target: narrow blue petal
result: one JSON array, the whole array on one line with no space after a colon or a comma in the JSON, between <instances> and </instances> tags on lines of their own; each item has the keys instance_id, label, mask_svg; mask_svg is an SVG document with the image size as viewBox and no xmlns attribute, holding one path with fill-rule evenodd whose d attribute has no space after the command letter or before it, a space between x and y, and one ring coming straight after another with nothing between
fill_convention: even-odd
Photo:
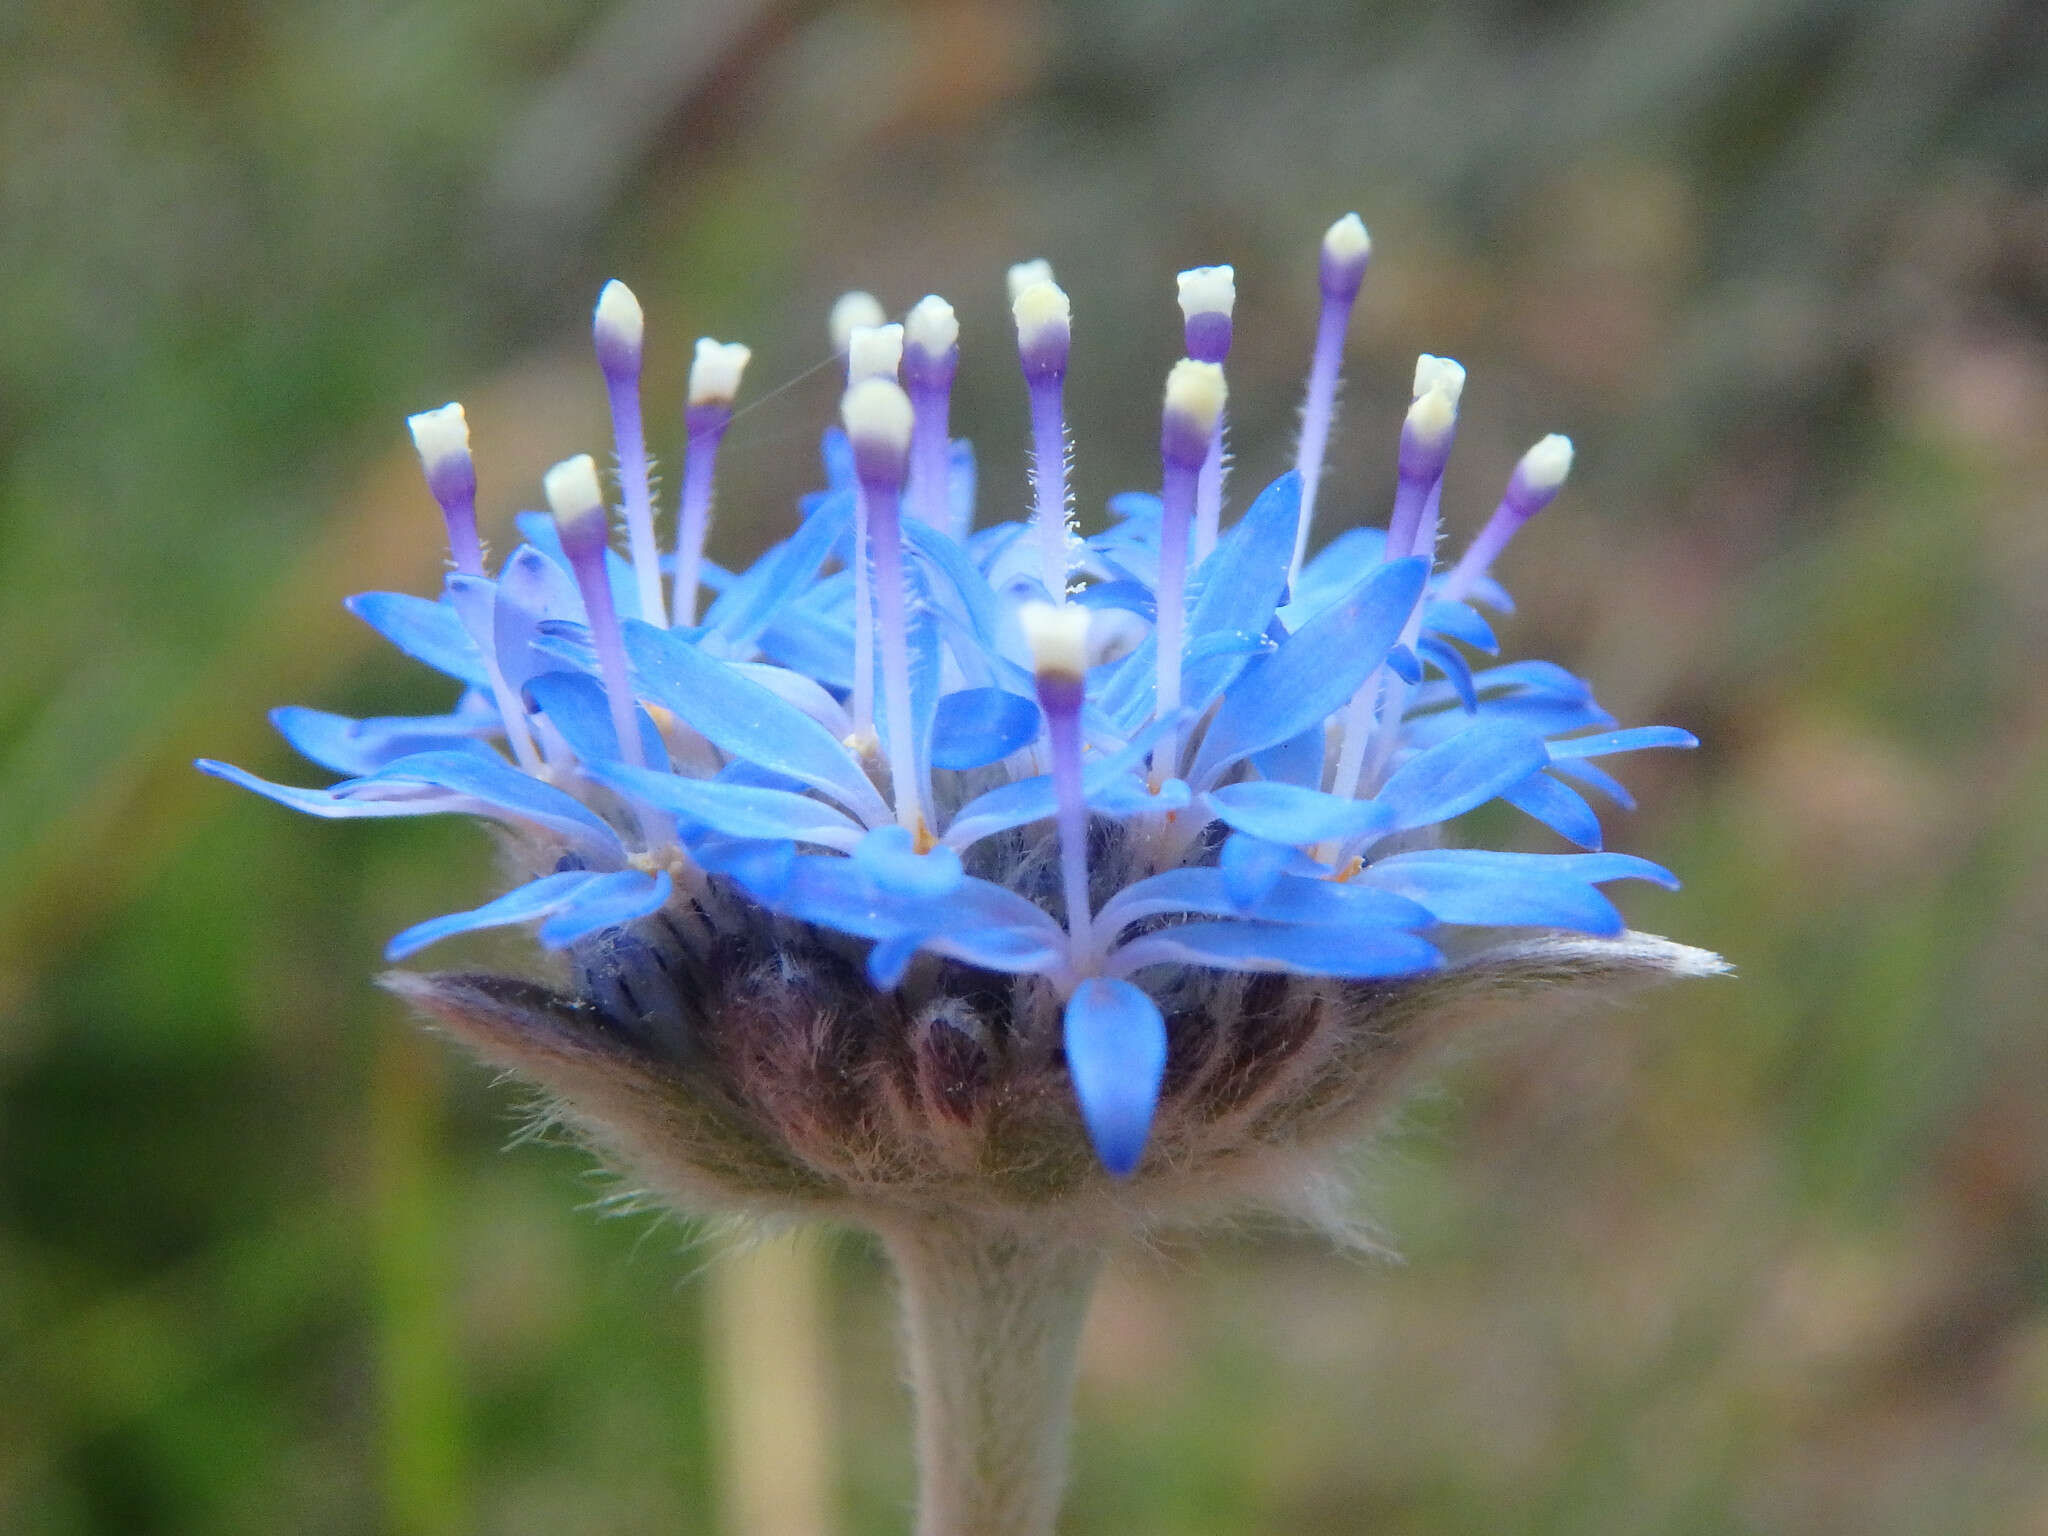
<instances>
[{"instance_id":1,"label":"narrow blue petal","mask_svg":"<svg viewBox=\"0 0 2048 1536\"><path fill-rule=\"evenodd\" d=\"M960 544L939 530L914 518L903 521L902 530L915 568L919 568L938 601L957 614L981 649L992 650L999 645L1006 620L1002 605L982 573Z\"/></svg>"},{"instance_id":2,"label":"narrow blue petal","mask_svg":"<svg viewBox=\"0 0 2048 1536\"><path fill-rule=\"evenodd\" d=\"M767 905L787 915L862 938L888 940L917 936L922 949L997 971L1031 973L1059 969L1066 961L1066 933L1052 918L1020 894L973 877L943 897L919 901L882 891L848 859L820 856L800 856L781 891L758 893Z\"/></svg>"},{"instance_id":3,"label":"narrow blue petal","mask_svg":"<svg viewBox=\"0 0 2048 1536\"><path fill-rule=\"evenodd\" d=\"M1256 907L1285 873L1299 869L1306 858L1294 847L1234 831L1225 841L1220 851L1218 869L1226 890L1241 911Z\"/></svg>"},{"instance_id":4,"label":"narrow blue petal","mask_svg":"<svg viewBox=\"0 0 2048 1536\"><path fill-rule=\"evenodd\" d=\"M1477 713L1478 701L1471 669L1462 656L1450 645L1433 638L1425 637L1418 642L1417 649L1422 657L1437 667L1453 685L1466 712Z\"/></svg>"},{"instance_id":5,"label":"narrow blue petal","mask_svg":"<svg viewBox=\"0 0 2048 1536\"><path fill-rule=\"evenodd\" d=\"M1206 787L1240 759L1290 739L1342 706L1386 656L1420 594L1428 565L1417 557L1383 564L1334 606L1292 635L1272 654L1253 662L1229 688L1198 753L1193 782Z\"/></svg>"},{"instance_id":6,"label":"narrow blue petal","mask_svg":"<svg viewBox=\"0 0 2048 1536\"><path fill-rule=\"evenodd\" d=\"M732 838L715 832L694 836L690 843L691 855L703 870L733 879L765 902L787 885L798 857L794 842Z\"/></svg>"},{"instance_id":7,"label":"narrow blue petal","mask_svg":"<svg viewBox=\"0 0 2048 1536\"><path fill-rule=\"evenodd\" d=\"M1638 878L1674 889L1676 882L1669 872L1646 860L1616 853L1552 855L1503 853L1481 850L1424 850L1393 855L1368 866L1355 880L1406 896L1430 909L1442 922L1473 925L1554 927L1608 936L1622 931L1620 915L1593 887L1613 879Z\"/></svg>"},{"instance_id":8,"label":"narrow blue petal","mask_svg":"<svg viewBox=\"0 0 2048 1536\"><path fill-rule=\"evenodd\" d=\"M1385 828L1392 818L1387 807L1381 802L1352 800L1295 785L1261 781L1246 781L1213 790L1206 798L1215 815L1233 828L1253 836L1286 845L1301 845L1357 836Z\"/></svg>"},{"instance_id":9,"label":"narrow blue petal","mask_svg":"<svg viewBox=\"0 0 2048 1536\"><path fill-rule=\"evenodd\" d=\"M1276 972L1360 979L1407 974L1435 967L1442 958L1434 946L1413 934L1391 928L1282 926L1252 922L1200 921L1147 933L1112 951L1109 962L1120 974L1131 974L1154 964L1178 964L1256 972Z\"/></svg>"},{"instance_id":10,"label":"narrow blue petal","mask_svg":"<svg viewBox=\"0 0 2048 1536\"><path fill-rule=\"evenodd\" d=\"M878 990L891 991L898 986L921 947L922 937L916 934L901 934L877 941L867 957L866 968L870 981Z\"/></svg>"},{"instance_id":11,"label":"narrow blue petal","mask_svg":"<svg viewBox=\"0 0 2048 1536\"><path fill-rule=\"evenodd\" d=\"M496 733L500 724L494 708L460 707L457 712L442 716L354 718L296 706L273 709L269 718L282 737L306 758L335 772L350 775L370 774L397 758L425 750L467 750L488 754L492 749L481 739ZM465 706L476 696L465 694Z\"/></svg>"},{"instance_id":12,"label":"narrow blue petal","mask_svg":"<svg viewBox=\"0 0 2048 1536\"><path fill-rule=\"evenodd\" d=\"M706 627L720 636L734 654L742 654L790 601L811 585L833 548L850 530L854 495L848 490L836 492L807 517L791 537L762 556L722 593L706 615Z\"/></svg>"},{"instance_id":13,"label":"narrow blue petal","mask_svg":"<svg viewBox=\"0 0 2048 1536\"><path fill-rule=\"evenodd\" d=\"M1326 735L1322 721L1316 723L1286 742L1252 755L1248 761L1265 780L1312 788L1320 782L1326 765Z\"/></svg>"},{"instance_id":14,"label":"narrow blue petal","mask_svg":"<svg viewBox=\"0 0 2048 1536\"><path fill-rule=\"evenodd\" d=\"M844 431L839 426L830 426L823 430L820 445L820 458L828 485L835 490L849 489L855 482L855 469L851 447Z\"/></svg>"},{"instance_id":15,"label":"narrow blue petal","mask_svg":"<svg viewBox=\"0 0 2048 1536\"><path fill-rule=\"evenodd\" d=\"M516 695L529 678L552 667L553 662L534 648L541 624L550 621L582 621L582 607L572 579L562 565L528 542L515 550L500 569L493 612L493 644L499 669L509 687Z\"/></svg>"},{"instance_id":16,"label":"narrow blue petal","mask_svg":"<svg viewBox=\"0 0 2048 1536\"><path fill-rule=\"evenodd\" d=\"M1158 816L1186 810L1193 802L1192 791L1185 781L1178 778L1166 778L1155 790L1146 778L1138 775L1125 775L1099 785L1087 793L1086 803L1095 813L1119 819L1142 815Z\"/></svg>"},{"instance_id":17,"label":"narrow blue petal","mask_svg":"<svg viewBox=\"0 0 2048 1536\"><path fill-rule=\"evenodd\" d=\"M348 598L344 606L404 653L473 687L488 688L489 681L482 654L454 608L446 603L395 592L367 592Z\"/></svg>"},{"instance_id":18,"label":"narrow blue petal","mask_svg":"<svg viewBox=\"0 0 2048 1536\"><path fill-rule=\"evenodd\" d=\"M952 692L939 699L932 733L931 764L934 769L966 771L992 764L1032 743L1039 734L1041 719L1036 702L1001 688L977 688Z\"/></svg>"},{"instance_id":19,"label":"narrow blue petal","mask_svg":"<svg viewBox=\"0 0 2048 1536\"><path fill-rule=\"evenodd\" d=\"M1692 748L1698 745L1697 738L1687 731L1669 726L1646 726L1608 732L1593 736L1549 743L1550 757L1558 760L1592 757L1652 748Z\"/></svg>"},{"instance_id":20,"label":"narrow blue petal","mask_svg":"<svg viewBox=\"0 0 2048 1536\"><path fill-rule=\"evenodd\" d=\"M1566 759L1561 761L1553 760L1552 771L1596 791L1624 810L1633 810L1636 804L1634 797L1621 782L1588 760L1580 759Z\"/></svg>"},{"instance_id":21,"label":"narrow blue petal","mask_svg":"<svg viewBox=\"0 0 2048 1536\"><path fill-rule=\"evenodd\" d=\"M1421 683L1423 676L1421 664L1414 651L1405 645L1397 644L1389 649L1385 658L1387 668L1403 681L1412 685Z\"/></svg>"},{"instance_id":22,"label":"narrow blue petal","mask_svg":"<svg viewBox=\"0 0 2048 1536\"><path fill-rule=\"evenodd\" d=\"M617 735L603 684L586 674L556 670L541 673L526 681L525 694L562 736L579 759L585 763L621 760ZM636 704L634 713L638 727L643 761L650 767L666 770L669 764L666 746L651 719Z\"/></svg>"},{"instance_id":23,"label":"narrow blue petal","mask_svg":"<svg viewBox=\"0 0 2048 1536\"><path fill-rule=\"evenodd\" d=\"M457 752L426 752L399 759L373 774L335 785L335 794L356 803L403 803L414 798L419 785L459 796L474 813L528 822L612 857L622 856L621 844L612 828L565 791L527 775L496 758Z\"/></svg>"},{"instance_id":24,"label":"narrow blue petal","mask_svg":"<svg viewBox=\"0 0 2048 1536\"><path fill-rule=\"evenodd\" d=\"M333 790L298 787L267 781L236 766L215 760L199 758L194 765L202 772L249 790L296 811L324 819L394 818L464 811L468 804L462 797L451 794L432 800L369 802L339 798Z\"/></svg>"},{"instance_id":25,"label":"narrow blue petal","mask_svg":"<svg viewBox=\"0 0 2048 1536\"><path fill-rule=\"evenodd\" d=\"M627 649L644 690L728 755L750 761L814 787L872 825L890 820L889 810L856 758L815 719L671 632L632 621L624 626Z\"/></svg>"},{"instance_id":26,"label":"narrow blue petal","mask_svg":"<svg viewBox=\"0 0 2048 1536\"><path fill-rule=\"evenodd\" d=\"M520 923L549 916L573 900L577 893L594 881L606 878L583 869L546 875L521 886L476 909L444 915L410 927L394 937L386 946L385 960L396 963L437 942L457 934Z\"/></svg>"},{"instance_id":27,"label":"narrow blue petal","mask_svg":"<svg viewBox=\"0 0 2048 1536\"><path fill-rule=\"evenodd\" d=\"M1249 916L1261 921L1316 926L1378 926L1421 929L1435 921L1427 908L1392 892L1358 884L1286 874L1278 880L1248 913L1231 893L1220 868L1190 867L1168 870L1130 885L1106 902L1096 917L1103 930L1113 933L1145 918L1177 913L1223 918Z\"/></svg>"},{"instance_id":28,"label":"narrow blue petal","mask_svg":"<svg viewBox=\"0 0 2048 1536\"><path fill-rule=\"evenodd\" d=\"M785 840L849 851L863 838L863 829L839 809L806 794L682 777L674 774L633 768L616 762L597 762L584 765L589 776L641 804L674 814L727 836L774 841Z\"/></svg>"},{"instance_id":29,"label":"narrow blue petal","mask_svg":"<svg viewBox=\"0 0 2048 1536\"><path fill-rule=\"evenodd\" d=\"M922 854L915 851L910 831L893 824L870 831L852 850L855 865L884 892L918 899L942 897L960 886L965 873L958 852L942 845Z\"/></svg>"},{"instance_id":30,"label":"narrow blue petal","mask_svg":"<svg viewBox=\"0 0 2048 1536\"><path fill-rule=\"evenodd\" d=\"M1156 600L1150 587L1139 580L1126 578L1089 585L1071 598L1073 602L1092 609L1116 609L1138 614L1149 622L1156 617Z\"/></svg>"},{"instance_id":31,"label":"narrow blue petal","mask_svg":"<svg viewBox=\"0 0 2048 1536\"><path fill-rule=\"evenodd\" d=\"M1052 781L1046 774L998 786L961 806L948 825L941 841L958 850L997 833L1051 817L1056 807ZM1169 726L1177 728L1186 724L1185 710L1169 721L1154 721L1117 751L1086 764L1083 773L1083 795L1090 808L1129 804L1130 781L1145 762L1152 746ZM1163 798L1144 802L1145 809L1178 809L1174 801ZM1179 795L1162 785L1162 795Z\"/></svg>"},{"instance_id":32,"label":"narrow blue petal","mask_svg":"<svg viewBox=\"0 0 2048 1536\"><path fill-rule=\"evenodd\" d=\"M1489 655L1497 654L1499 648L1496 636L1484 617L1468 604L1458 601L1434 599L1424 603L1422 623L1424 630L1445 636Z\"/></svg>"},{"instance_id":33,"label":"narrow blue petal","mask_svg":"<svg viewBox=\"0 0 2048 1536\"><path fill-rule=\"evenodd\" d=\"M1290 628L1297 628L1340 598L1374 568L1384 562L1386 531L1378 528L1351 528L1341 532L1305 564L1282 615L1290 621Z\"/></svg>"},{"instance_id":34,"label":"narrow blue petal","mask_svg":"<svg viewBox=\"0 0 2048 1536\"><path fill-rule=\"evenodd\" d=\"M1254 636L1264 634L1285 590L1300 505L1299 474L1290 470L1268 485L1190 577L1188 588L1188 655L1193 658L1206 636L1220 632ZM1149 634L1118 666L1101 693L1100 706L1109 717L1132 729L1152 712L1157 668L1156 642ZM1188 660L1183 673L1183 701L1202 711L1247 667L1248 657L1230 649Z\"/></svg>"},{"instance_id":35,"label":"narrow blue petal","mask_svg":"<svg viewBox=\"0 0 2048 1536\"><path fill-rule=\"evenodd\" d=\"M1376 798L1390 813L1388 830L1405 830L1447 820L1481 805L1544 766L1547 760L1542 741L1516 725L1481 720L1410 759L1394 772Z\"/></svg>"},{"instance_id":36,"label":"narrow blue petal","mask_svg":"<svg viewBox=\"0 0 2048 1536\"><path fill-rule=\"evenodd\" d=\"M1066 1005L1062 1029L1065 1054L1088 1135L1105 1170L1118 1179L1130 1176L1139 1164L1157 1105L1167 1057L1166 1023L1158 1007L1143 990L1122 979L1090 978L1081 982Z\"/></svg>"},{"instance_id":37,"label":"narrow blue petal","mask_svg":"<svg viewBox=\"0 0 2048 1536\"><path fill-rule=\"evenodd\" d=\"M588 936L658 912L672 896L672 880L666 869L651 874L634 868L599 876L580 889L542 925L538 934L541 943L548 948L565 948Z\"/></svg>"},{"instance_id":38,"label":"narrow blue petal","mask_svg":"<svg viewBox=\"0 0 2048 1536\"><path fill-rule=\"evenodd\" d=\"M1583 797L1545 772L1539 772L1501 792L1500 797L1583 848L1597 852L1602 847L1602 829L1597 815Z\"/></svg>"}]
</instances>

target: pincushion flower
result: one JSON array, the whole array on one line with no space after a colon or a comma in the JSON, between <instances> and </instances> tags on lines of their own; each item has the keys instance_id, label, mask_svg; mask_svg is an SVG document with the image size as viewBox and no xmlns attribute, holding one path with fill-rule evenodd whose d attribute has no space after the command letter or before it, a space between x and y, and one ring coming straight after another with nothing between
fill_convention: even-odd
<instances>
[{"instance_id":1,"label":"pincushion flower","mask_svg":"<svg viewBox=\"0 0 2048 1536\"><path fill-rule=\"evenodd\" d=\"M1442 493L1465 373L1447 358L1419 361L1387 529L1350 529L1309 555L1346 330L1371 251L1362 223L1347 215L1321 243L1321 305L1296 464L1225 524L1232 269L1194 268L1179 278L1187 354L1166 375L1158 489L1115 497L1108 530L1082 539L1070 517L1065 392L1073 309L1043 262L1009 274L1034 455L1023 515L977 527L975 459L947 427L961 326L935 295L891 325L863 294L834 310L848 388L823 446L824 486L752 566L726 573L703 557L719 454L748 351L704 339L690 373L673 549L660 546L641 406L642 311L620 283L600 295L593 335L615 422L617 519L590 456L556 465L513 550L492 569L476 532L475 476L460 405L411 418L428 485L446 520L454 565L437 599L371 592L350 605L395 645L463 686L444 716L355 720L294 708L273 717L290 744L342 781L297 789L212 761L203 769L320 817L474 814L501 825L522 882L476 909L426 919L390 942L394 961L467 931L526 924L561 961L553 979L399 972L388 983L487 1059L524 1075L604 1154L682 1207L833 1216L880 1230L904 1272L922 1407L926 1531L1049 1529L1075 1328L1102 1245L1116 1234L1252 1201L1313 1213L1335 1160L1422 1052L1473 1019L1718 968L1711 955L1626 931L1603 885L1673 878L1645 859L1605 850L1588 793L1628 803L1602 759L1694 742L1672 726L1619 726L1578 677L1547 661L1495 663L1496 558L1567 480L1571 443L1547 436L1522 458L1491 517L1454 561L1439 562ZM1494 800L1524 811L1579 851L1518 854L1452 846L1447 824Z\"/></svg>"}]
</instances>

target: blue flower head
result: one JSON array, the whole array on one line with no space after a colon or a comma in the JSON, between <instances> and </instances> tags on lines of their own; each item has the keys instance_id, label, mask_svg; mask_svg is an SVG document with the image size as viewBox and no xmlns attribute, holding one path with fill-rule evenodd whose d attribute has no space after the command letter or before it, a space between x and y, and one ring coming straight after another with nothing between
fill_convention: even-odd
<instances>
[{"instance_id":1,"label":"blue flower head","mask_svg":"<svg viewBox=\"0 0 2048 1536\"><path fill-rule=\"evenodd\" d=\"M1106 532L1078 535L1067 495L1070 302L1043 262L1012 269L1010 290L1034 449L1026 515L977 527L974 456L947 428L961 330L949 304L929 296L894 325L862 294L834 310L848 387L823 449L825 483L750 568L726 573L703 557L718 453L749 356L745 347L699 340L683 415L685 449L672 548L660 539L641 409L642 310L622 283L599 296L593 335L615 422L615 497L589 455L559 463L543 481L551 516L522 515L520 542L492 569L476 531L474 472L459 404L410 419L428 485L446 520L454 563L438 598L364 593L350 607L398 647L461 685L446 715L358 720L288 708L273 717L294 748L343 778L323 789L288 787L212 761L202 769L319 817L476 814L503 826L531 878L476 909L427 919L390 941L390 960L472 930L525 924L566 961L562 982L400 973L391 984L495 1061L536 1078L595 1140L677 1198L720 1204L1098 1210L1238 1196L1351 1130L1407 1062L1452 1024L1510 1000L1713 968L1710 956L1625 932L1603 885L1673 879L1647 860L1605 850L1590 795L1629 804L1601 758L1694 742L1671 726L1618 728L1578 677L1546 661L1494 662L1498 555L1565 484L1573 448L1555 435L1527 451L1491 516L1453 562L1440 561L1441 495L1465 373L1449 359L1420 359L1386 529L1350 529L1309 556L1345 334L1371 251L1355 214L1329 229L1297 465L1227 515L1228 364L1235 293L1229 266L1180 275L1187 355L1166 375L1158 488L1113 498ZM1579 850L1519 854L1450 846L1450 822L1503 800Z\"/></svg>"}]
</instances>

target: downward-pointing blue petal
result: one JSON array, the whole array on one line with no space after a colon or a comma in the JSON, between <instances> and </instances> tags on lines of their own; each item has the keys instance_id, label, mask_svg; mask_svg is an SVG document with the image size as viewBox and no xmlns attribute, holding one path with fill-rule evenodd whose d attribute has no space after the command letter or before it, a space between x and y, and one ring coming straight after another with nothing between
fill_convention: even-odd
<instances>
[{"instance_id":1,"label":"downward-pointing blue petal","mask_svg":"<svg viewBox=\"0 0 2048 1536\"><path fill-rule=\"evenodd\" d=\"M1104 1168L1114 1177L1127 1178L1138 1167L1155 1112L1167 1057L1166 1023L1158 1007L1144 991L1125 980L1092 978L1082 981L1065 1007L1063 1034L1066 1057L1088 1134Z\"/></svg>"},{"instance_id":2,"label":"downward-pointing blue petal","mask_svg":"<svg viewBox=\"0 0 2048 1536\"><path fill-rule=\"evenodd\" d=\"M490 686L482 655L453 606L403 593L370 591L347 598L344 606L404 653L475 688Z\"/></svg>"},{"instance_id":3,"label":"downward-pointing blue petal","mask_svg":"<svg viewBox=\"0 0 2048 1536\"><path fill-rule=\"evenodd\" d=\"M581 890L603 877L584 869L555 873L535 879L475 909L444 915L412 926L391 939L385 949L386 961L399 962L431 945L456 934L525 922L549 916L571 902Z\"/></svg>"},{"instance_id":4,"label":"downward-pointing blue petal","mask_svg":"<svg viewBox=\"0 0 2048 1536\"><path fill-rule=\"evenodd\" d=\"M548 948L564 948L590 935L647 916L665 906L672 893L671 877L665 869L654 873L631 868L597 877L579 890L546 921L539 930L539 941Z\"/></svg>"}]
</instances>

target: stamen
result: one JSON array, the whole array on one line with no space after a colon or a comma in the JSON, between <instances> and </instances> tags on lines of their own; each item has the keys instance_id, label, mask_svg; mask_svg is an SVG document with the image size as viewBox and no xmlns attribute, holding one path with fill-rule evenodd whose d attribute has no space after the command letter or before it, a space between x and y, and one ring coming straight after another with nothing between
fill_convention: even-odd
<instances>
[{"instance_id":1,"label":"stamen","mask_svg":"<svg viewBox=\"0 0 2048 1536\"><path fill-rule=\"evenodd\" d=\"M1371 241L1364 225L1355 213L1348 213L1330 226L1322 241L1319 274L1322 304L1303 412L1297 464L1302 483L1301 507L1289 582L1297 578L1303 563L1332 423L1344 341L1352 309L1370 260Z\"/></svg>"},{"instance_id":2,"label":"stamen","mask_svg":"<svg viewBox=\"0 0 2048 1536\"><path fill-rule=\"evenodd\" d=\"M1547 507L1563 487L1573 463L1573 445L1568 437L1551 433L1528 450L1518 464L1494 513L1441 585L1438 596L1446 600L1461 600L1467 595L1523 524Z\"/></svg>"},{"instance_id":3,"label":"stamen","mask_svg":"<svg viewBox=\"0 0 2048 1536\"><path fill-rule=\"evenodd\" d=\"M1166 385L1161 427L1162 511L1155 634L1157 665L1155 718L1168 716L1180 708L1184 642L1185 596L1190 528L1195 514L1199 476L1216 433L1227 396L1223 368L1216 362L1182 359L1172 368ZM1178 732L1169 730L1160 738L1151 759L1151 783L1155 790L1174 774L1178 765Z\"/></svg>"},{"instance_id":4,"label":"stamen","mask_svg":"<svg viewBox=\"0 0 2048 1536\"><path fill-rule=\"evenodd\" d=\"M674 594L674 623L679 627L694 627L717 455L722 438L729 425L740 380L751 355L746 345L698 338L689 378L685 411L686 449L680 507Z\"/></svg>"},{"instance_id":5,"label":"stamen","mask_svg":"<svg viewBox=\"0 0 2048 1536\"><path fill-rule=\"evenodd\" d=\"M1065 604L1069 562L1066 444L1062 397L1071 339L1071 305L1065 292L1047 278L1029 283L1016 293L1013 304L1021 365L1029 396L1034 455L1035 525L1041 548L1042 578L1049 598L1056 604Z\"/></svg>"},{"instance_id":6,"label":"stamen","mask_svg":"<svg viewBox=\"0 0 2048 1536\"><path fill-rule=\"evenodd\" d=\"M1232 317L1235 296L1234 269L1228 265L1189 269L1178 275L1179 304L1183 312L1187 355L1196 361L1219 364L1226 361L1232 339ZM1197 482L1193 556L1196 564L1207 557L1217 541L1223 490L1224 450L1224 419L1219 414Z\"/></svg>"},{"instance_id":7,"label":"stamen","mask_svg":"<svg viewBox=\"0 0 2048 1536\"><path fill-rule=\"evenodd\" d=\"M856 484L852 557L854 593L854 681L850 704L857 747L865 755L873 737L874 621L870 559L873 510L865 484ZM883 324L879 305L874 305L874 323L856 324L840 339L835 331L842 311L861 307L848 301L870 296L849 293L834 310L835 340L846 356L848 388L866 379L881 378L894 382L901 363L902 326Z\"/></svg>"},{"instance_id":8,"label":"stamen","mask_svg":"<svg viewBox=\"0 0 2048 1536\"><path fill-rule=\"evenodd\" d=\"M615 437L617 469L641 616L659 627L667 623L652 512L650 468L646 447L639 393L645 320L639 301L624 284L613 279L602 289L593 317L593 343L607 385Z\"/></svg>"},{"instance_id":9,"label":"stamen","mask_svg":"<svg viewBox=\"0 0 2048 1536\"><path fill-rule=\"evenodd\" d=\"M1027 603L1017 613L1032 655L1037 695L1047 724L1072 966L1079 974L1091 974L1096 964L1087 861L1087 815L1082 778L1082 718L1089 612L1080 606Z\"/></svg>"},{"instance_id":10,"label":"stamen","mask_svg":"<svg viewBox=\"0 0 2048 1536\"><path fill-rule=\"evenodd\" d=\"M952 306L939 296L927 295L907 315L900 376L912 402L915 417L912 440L909 495L912 514L932 526L964 538L967 529L954 527L950 493L949 397L957 371L959 325Z\"/></svg>"},{"instance_id":11,"label":"stamen","mask_svg":"<svg viewBox=\"0 0 2048 1536\"><path fill-rule=\"evenodd\" d=\"M909 676L907 590L900 525L900 504L913 426L913 411L909 398L893 379L870 378L853 383L842 401L842 417L853 451L856 471L869 513L875 569L875 598L882 656L884 707L888 731L888 752L898 821L921 847L929 835L915 750Z\"/></svg>"},{"instance_id":12,"label":"stamen","mask_svg":"<svg viewBox=\"0 0 2048 1536\"><path fill-rule=\"evenodd\" d=\"M1386 559L1398 559L1413 554L1433 554L1435 545L1434 508L1455 433L1459 404L1466 377L1464 368L1451 359L1422 354L1416 366L1414 398L1404 423L1399 453L1397 489L1386 547Z\"/></svg>"},{"instance_id":13,"label":"stamen","mask_svg":"<svg viewBox=\"0 0 2048 1536\"><path fill-rule=\"evenodd\" d=\"M442 510L456 569L466 575L483 575L483 559L475 512L476 480L465 413L461 404L452 402L442 407L407 417L409 427L430 493Z\"/></svg>"},{"instance_id":14,"label":"stamen","mask_svg":"<svg viewBox=\"0 0 2048 1536\"><path fill-rule=\"evenodd\" d=\"M831 308L828 324L832 346L835 353L846 354L852 333L856 328L880 326L886 321L886 314L878 300L872 294L859 290L852 290L841 295Z\"/></svg>"},{"instance_id":15,"label":"stamen","mask_svg":"<svg viewBox=\"0 0 2048 1536\"><path fill-rule=\"evenodd\" d=\"M593 459L588 455L579 455L555 465L544 475L544 490L567 557L581 593L623 760L634 767L645 767L637 725L625 651L606 566L608 513Z\"/></svg>"}]
</instances>

